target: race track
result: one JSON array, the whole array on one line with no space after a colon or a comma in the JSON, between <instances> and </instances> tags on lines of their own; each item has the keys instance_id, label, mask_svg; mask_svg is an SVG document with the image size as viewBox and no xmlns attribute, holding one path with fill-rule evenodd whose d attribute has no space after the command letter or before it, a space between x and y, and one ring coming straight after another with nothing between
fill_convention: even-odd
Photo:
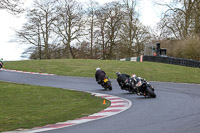
<instances>
[{"instance_id":1,"label":"race track","mask_svg":"<svg viewBox=\"0 0 200 133\"><path fill-rule=\"evenodd\" d=\"M126 91L120 90L116 80L112 80L113 91L104 91L100 86L96 84L94 78L86 78L76 77L43 75L33 74L29 74L13 72L4 71L0 70L0 81L5 81L17 83L21 83L35 85L56 87L60 88L94 92L101 93L109 94L125 98L132 102L132 106L127 110L123 112L113 116L102 119L73 126L44 132L42 133L200 133L200 85L198 84L171 83L155 82L150 82L155 88L155 92L157 95L157 99L140 97L136 95L130 94Z\"/></svg>"}]
</instances>

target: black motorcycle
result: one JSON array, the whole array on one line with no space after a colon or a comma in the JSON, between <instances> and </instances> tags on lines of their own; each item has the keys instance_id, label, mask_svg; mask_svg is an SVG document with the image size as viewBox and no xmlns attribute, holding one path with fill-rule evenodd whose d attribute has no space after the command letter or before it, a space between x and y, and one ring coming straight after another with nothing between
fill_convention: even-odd
<instances>
[{"instance_id":1,"label":"black motorcycle","mask_svg":"<svg viewBox=\"0 0 200 133\"><path fill-rule=\"evenodd\" d=\"M125 83L120 83L122 87L121 86L121 90L124 90L129 91L129 92L134 94L135 92L133 83L131 78L127 78L124 82Z\"/></svg>"},{"instance_id":2,"label":"black motorcycle","mask_svg":"<svg viewBox=\"0 0 200 133\"><path fill-rule=\"evenodd\" d=\"M104 78L100 83L101 86L106 90L112 90L112 87L111 82L108 77L104 77Z\"/></svg>"},{"instance_id":3,"label":"black motorcycle","mask_svg":"<svg viewBox=\"0 0 200 133\"><path fill-rule=\"evenodd\" d=\"M133 90L135 91L137 95L142 95L146 97L149 97L156 98L156 94L154 92L154 88L149 82L144 79L138 77L134 77L136 78L132 79L132 82L134 82L134 88Z\"/></svg>"},{"instance_id":4,"label":"black motorcycle","mask_svg":"<svg viewBox=\"0 0 200 133\"><path fill-rule=\"evenodd\" d=\"M142 95L146 97L149 96L147 97L151 97L156 98L156 94L154 92L154 87L148 82L146 80L139 77L134 77L136 78L130 78L126 79L124 83L121 88L123 90L129 91L129 92L134 94L136 93L138 95Z\"/></svg>"},{"instance_id":5,"label":"black motorcycle","mask_svg":"<svg viewBox=\"0 0 200 133\"><path fill-rule=\"evenodd\" d=\"M0 69L3 68L3 64L4 63L0 62Z\"/></svg>"}]
</instances>

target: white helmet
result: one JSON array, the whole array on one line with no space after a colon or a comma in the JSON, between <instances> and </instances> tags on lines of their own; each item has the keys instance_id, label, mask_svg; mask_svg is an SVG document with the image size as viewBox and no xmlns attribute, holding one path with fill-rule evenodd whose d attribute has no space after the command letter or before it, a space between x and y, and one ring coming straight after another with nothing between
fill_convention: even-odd
<instances>
[{"instance_id":1,"label":"white helmet","mask_svg":"<svg viewBox=\"0 0 200 133\"><path fill-rule=\"evenodd\" d=\"M96 68L96 71L100 70L100 68Z\"/></svg>"},{"instance_id":2,"label":"white helmet","mask_svg":"<svg viewBox=\"0 0 200 133\"><path fill-rule=\"evenodd\" d=\"M137 77L136 76L136 74L134 74L130 77L133 78Z\"/></svg>"},{"instance_id":3,"label":"white helmet","mask_svg":"<svg viewBox=\"0 0 200 133\"><path fill-rule=\"evenodd\" d=\"M116 76L118 77L121 73L120 72L116 72Z\"/></svg>"}]
</instances>

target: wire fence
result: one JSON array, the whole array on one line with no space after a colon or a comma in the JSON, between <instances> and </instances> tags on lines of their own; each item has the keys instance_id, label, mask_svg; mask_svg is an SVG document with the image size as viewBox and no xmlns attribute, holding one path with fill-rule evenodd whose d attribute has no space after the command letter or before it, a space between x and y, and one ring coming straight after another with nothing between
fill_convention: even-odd
<instances>
[{"instance_id":1,"label":"wire fence","mask_svg":"<svg viewBox=\"0 0 200 133\"><path fill-rule=\"evenodd\" d=\"M200 68L200 61L197 61L189 59L178 58L172 57L155 56L154 56L143 56L143 61L157 62L170 64L179 65L191 67Z\"/></svg>"}]
</instances>

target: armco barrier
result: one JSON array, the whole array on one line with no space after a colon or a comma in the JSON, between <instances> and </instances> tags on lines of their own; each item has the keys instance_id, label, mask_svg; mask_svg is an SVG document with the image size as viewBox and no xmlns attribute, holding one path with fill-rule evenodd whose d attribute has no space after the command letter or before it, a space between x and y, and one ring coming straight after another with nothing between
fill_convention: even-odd
<instances>
[{"instance_id":1,"label":"armco barrier","mask_svg":"<svg viewBox=\"0 0 200 133\"><path fill-rule=\"evenodd\" d=\"M197 61L189 59L178 58L172 57L155 56L154 56L143 56L143 61L159 62L164 63L170 64L179 65L185 66L192 67L200 68L200 61Z\"/></svg>"}]
</instances>

